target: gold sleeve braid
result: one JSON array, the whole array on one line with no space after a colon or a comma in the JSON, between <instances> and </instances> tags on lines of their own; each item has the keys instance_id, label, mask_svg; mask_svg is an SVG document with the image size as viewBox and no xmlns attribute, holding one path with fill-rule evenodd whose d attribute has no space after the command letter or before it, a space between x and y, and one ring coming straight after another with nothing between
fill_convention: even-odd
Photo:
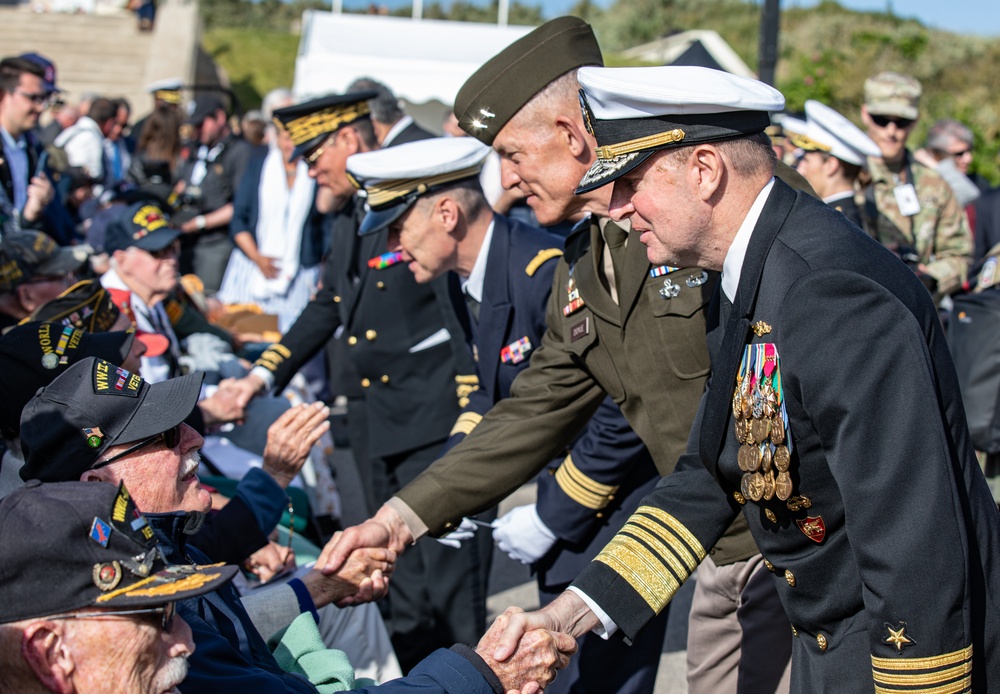
<instances>
[{"instance_id":1,"label":"gold sleeve braid","mask_svg":"<svg viewBox=\"0 0 1000 694\"><path fill-rule=\"evenodd\" d=\"M876 694L960 694L971 691L972 681L972 661L973 649L971 645L963 649L938 656L919 658L880 658L872 655L873 673Z\"/></svg>"},{"instance_id":2,"label":"gold sleeve braid","mask_svg":"<svg viewBox=\"0 0 1000 694\"><path fill-rule=\"evenodd\" d=\"M255 366L260 366L272 372L276 372L284 360L291 357L291 350L279 343L274 343L268 349L264 351L255 363Z\"/></svg>"},{"instance_id":3,"label":"gold sleeve braid","mask_svg":"<svg viewBox=\"0 0 1000 694\"><path fill-rule=\"evenodd\" d=\"M599 483L587 476L576 467L570 453L556 471L555 476L555 481L567 496L582 506L597 511L606 507L614 497L619 487Z\"/></svg>"},{"instance_id":4,"label":"gold sleeve braid","mask_svg":"<svg viewBox=\"0 0 1000 694\"><path fill-rule=\"evenodd\" d=\"M483 416L477 413L471 412L461 413L448 436L462 434L469 435L475 427L482 420Z\"/></svg>"},{"instance_id":5,"label":"gold sleeve braid","mask_svg":"<svg viewBox=\"0 0 1000 694\"><path fill-rule=\"evenodd\" d=\"M456 389L456 394L459 406L464 408L469 402L469 395L479 388L479 380L477 375L473 374L469 375L455 375Z\"/></svg>"},{"instance_id":6,"label":"gold sleeve braid","mask_svg":"<svg viewBox=\"0 0 1000 694\"><path fill-rule=\"evenodd\" d=\"M622 576L647 603L654 612L659 614L683 583L704 559L706 552L694 535L676 518L655 507L641 505L595 560L603 563Z\"/></svg>"}]
</instances>

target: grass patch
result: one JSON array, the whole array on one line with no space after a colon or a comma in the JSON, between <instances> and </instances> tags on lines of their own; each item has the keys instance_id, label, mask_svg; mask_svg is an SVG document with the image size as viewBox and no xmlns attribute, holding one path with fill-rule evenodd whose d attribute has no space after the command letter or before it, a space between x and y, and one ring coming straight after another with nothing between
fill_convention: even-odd
<instances>
[{"instance_id":1,"label":"grass patch","mask_svg":"<svg viewBox=\"0 0 1000 694\"><path fill-rule=\"evenodd\" d=\"M284 31L280 32L254 29L230 28L218 28L205 31L202 38L203 47L216 63L224 69L229 78L232 88L244 110L259 108L262 98L271 90L278 87L292 88L296 58L300 37Z\"/></svg>"}]
</instances>

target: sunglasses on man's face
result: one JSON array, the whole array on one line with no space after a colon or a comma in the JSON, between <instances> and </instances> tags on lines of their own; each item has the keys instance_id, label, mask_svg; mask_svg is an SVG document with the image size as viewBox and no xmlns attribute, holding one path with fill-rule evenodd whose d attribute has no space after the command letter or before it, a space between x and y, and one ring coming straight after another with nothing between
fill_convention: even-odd
<instances>
[{"instance_id":1,"label":"sunglasses on man's face","mask_svg":"<svg viewBox=\"0 0 1000 694\"><path fill-rule=\"evenodd\" d=\"M890 123L894 123L898 129L908 129L915 121L911 119L891 116L871 115L872 121L879 127L886 128Z\"/></svg>"},{"instance_id":2,"label":"sunglasses on man's face","mask_svg":"<svg viewBox=\"0 0 1000 694\"><path fill-rule=\"evenodd\" d=\"M143 615L159 615L159 626L166 633L171 633L176 613L176 606L173 601L161 607L103 612L79 612L48 615L43 619L94 619L98 620L119 619L130 616Z\"/></svg>"},{"instance_id":3,"label":"sunglasses on man's face","mask_svg":"<svg viewBox=\"0 0 1000 694\"><path fill-rule=\"evenodd\" d=\"M181 437L181 423L159 434L147 438L140 441L108 459L99 462L93 465L90 469L95 470L105 467L139 450L162 440L167 449L174 449L179 445Z\"/></svg>"}]
</instances>

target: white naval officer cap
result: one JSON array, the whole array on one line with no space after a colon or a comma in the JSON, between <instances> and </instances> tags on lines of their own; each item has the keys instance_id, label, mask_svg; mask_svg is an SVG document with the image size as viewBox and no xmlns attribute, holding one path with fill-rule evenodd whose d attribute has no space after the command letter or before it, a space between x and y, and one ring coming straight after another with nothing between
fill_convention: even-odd
<instances>
[{"instance_id":1,"label":"white naval officer cap","mask_svg":"<svg viewBox=\"0 0 1000 694\"><path fill-rule=\"evenodd\" d=\"M773 119L779 124L786 135L805 135L808 130L808 125L807 121L796 117L785 114L776 114Z\"/></svg>"},{"instance_id":2,"label":"white naval officer cap","mask_svg":"<svg viewBox=\"0 0 1000 694\"><path fill-rule=\"evenodd\" d=\"M803 132L792 132L789 138L793 145L807 151L818 151L825 152L845 162L858 166L866 166L866 157L881 157L881 151L876 143L843 115L823 103L810 99L805 105L807 118L806 127Z\"/></svg>"},{"instance_id":3,"label":"white naval officer cap","mask_svg":"<svg viewBox=\"0 0 1000 694\"><path fill-rule=\"evenodd\" d=\"M680 66L620 68L581 67L578 73L584 122L597 141L597 160L583 178L576 192L584 193L604 185L639 166L655 151L724 140L764 131L770 125L769 112L782 111L785 101L781 93L762 82L708 68Z\"/></svg>"},{"instance_id":4,"label":"white naval officer cap","mask_svg":"<svg viewBox=\"0 0 1000 694\"><path fill-rule=\"evenodd\" d=\"M462 180L478 176L490 148L473 137L441 137L412 142L370 152L351 155L347 161L347 173L352 182L367 199L367 211L358 233L365 236L385 228L405 213L419 197Z\"/></svg>"}]
</instances>

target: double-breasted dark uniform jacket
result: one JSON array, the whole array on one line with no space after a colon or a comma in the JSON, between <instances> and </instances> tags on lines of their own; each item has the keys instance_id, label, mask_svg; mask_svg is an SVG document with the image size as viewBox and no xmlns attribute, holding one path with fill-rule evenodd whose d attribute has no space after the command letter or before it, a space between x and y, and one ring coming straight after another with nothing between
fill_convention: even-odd
<instances>
[{"instance_id":1,"label":"double-breasted dark uniform jacket","mask_svg":"<svg viewBox=\"0 0 1000 694\"><path fill-rule=\"evenodd\" d=\"M737 515L744 516L771 570L794 631L792 686L794 692L983 692L1000 690L1000 519L972 450L954 370L937 313L925 289L906 266L832 210L776 181L753 232L728 320L724 300L709 315L713 375L693 430L690 451L576 582L631 639L664 604ZM793 442L789 471L793 488L787 501L766 495L756 502L744 495L734 403L737 375L747 344L759 344L776 359L787 417L787 438Z\"/></svg>"},{"instance_id":2,"label":"double-breasted dark uniform jacket","mask_svg":"<svg viewBox=\"0 0 1000 694\"><path fill-rule=\"evenodd\" d=\"M625 247L621 276L617 280L619 303L613 301L600 272L604 242L600 225L611 221L592 218L567 239L566 252L557 267L546 316L547 330L529 365L511 386L511 397L496 404L465 440L397 494L427 526L431 535L451 531L464 516L497 503L561 453L597 411L606 395L610 395L651 453L661 475L669 473L684 450L709 369L704 333L706 308L716 277L688 267L655 277L642 244L631 241ZM745 559L758 553L742 521L718 545L713 557L719 564ZM568 312L570 276L586 305ZM611 484L596 476L597 483Z\"/></svg>"},{"instance_id":3,"label":"double-breasted dark uniform jacket","mask_svg":"<svg viewBox=\"0 0 1000 694\"><path fill-rule=\"evenodd\" d=\"M537 565L541 587L555 590L569 583L624 523L659 477L652 460L638 436L629 427L617 405L606 397L580 436L572 444L572 450L560 455L538 478L537 513L559 541ZM472 392L449 438L448 449L460 442L496 403L508 397L514 379L528 367L530 358L545 332L545 310L564 239L497 215L489 249L478 321L468 320L476 358L479 388ZM503 354L525 339L531 347L505 362ZM459 312L469 315L464 305Z\"/></svg>"},{"instance_id":4,"label":"double-breasted dark uniform jacket","mask_svg":"<svg viewBox=\"0 0 1000 694\"><path fill-rule=\"evenodd\" d=\"M462 331L452 307L446 277L425 285L418 285L404 262L380 269L370 267L368 261L386 252L386 231L360 238L356 232L364 211L363 200L355 197L333 226L332 250L325 264L322 287L281 341L267 349L256 364L272 371L278 391L286 385L297 370L337 333L347 358L338 360L330 380L334 392L348 396L351 407L365 406L369 433L366 441L351 441L361 451L366 445L368 456L391 456L445 440L460 411L456 389L456 355L462 362L461 374L474 373L462 336Z\"/></svg>"}]
</instances>

